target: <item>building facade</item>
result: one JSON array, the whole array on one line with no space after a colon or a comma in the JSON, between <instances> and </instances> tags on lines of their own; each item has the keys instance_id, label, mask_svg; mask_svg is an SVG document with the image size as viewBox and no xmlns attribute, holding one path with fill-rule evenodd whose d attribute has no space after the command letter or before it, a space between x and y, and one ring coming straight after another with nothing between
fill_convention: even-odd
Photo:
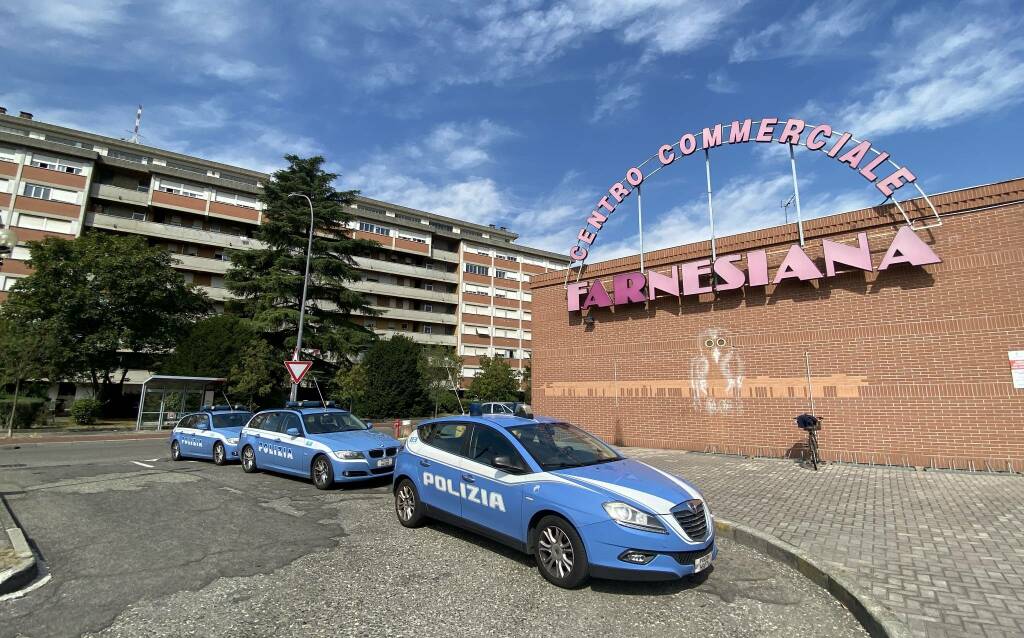
<instances>
[{"instance_id":1,"label":"building facade","mask_svg":"<svg viewBox=\"0 0 1024 638\"><path fill-rule=\"evenodd\" d=\"M647 253L645 276L640 276L638 256L587 265L577 286L561 272L534 279L533 400L535 412L570 419L620 444L779 457L800 455L807 436L794 425L794 416L812 411L824 419L819 439L825 458L863 463L1024 471L1024 178L931 196L943 223L913 232L893 205L849 212L805 222L806 244L800 251L795 224L718 238L716 267L718 290L711 290L709 241ZM920 199L904 204L918 227L935 218Z\"/></svg>"},{"instance_id":2,"label":"building facade","mask_svg":"<svg viewBox=\"0 0 1024 638\"><path fill-rule=\"evenodd\" d=\"M260 247L256 234L265 212L259 199L268 174L36 121L30 114L10 115L0 108L0 223L16 232L18 244L0 269L0 302L19 278L29 274L27 242L50 237L72 239L87 229L137 235L173 253L182 274L208 294L219 311L231 294L224 288L224 275L230 267L229 250ZM503 356L516 368L524 368L532 353L532 277L567 265L566 257L514 243L518 236L506 228L476 224L359 196L349 211L354 216L349 229L355 236L379 242L379 247L355 258L362 278L353 284L381 314L362 322L381 336L401 334L421 343L450 346L465 356L464 382L479 371L479 356ZM127 384L139 384L147 371L132 371Z\"/></svg>"}]
</instances>

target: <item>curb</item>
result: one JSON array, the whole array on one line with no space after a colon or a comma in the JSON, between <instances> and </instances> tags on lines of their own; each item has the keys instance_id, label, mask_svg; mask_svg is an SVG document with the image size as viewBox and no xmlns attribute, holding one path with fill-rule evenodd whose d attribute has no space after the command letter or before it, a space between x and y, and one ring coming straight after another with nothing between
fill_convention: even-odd
<instances>
[{"instance_id":1,"label":"curb","mask_svg":"<svg viewBox=\"0 0 1024 638\"><path fill-rule=\"evenodd\" d=\"M715 517L716 533L790 566L821 587L846 607L873 638L909 638L911 634L908 628L889 611L856 586L852 577L842 572L842 568L833 566L828 568L799 548L775 537L741 524Z\"/></svg>"},{"instance_id":2,"label":"curb","mask_svg":"<svg viewBox=\"0 0 1024 638\"><path fill-rule=\"evenodd\" d=\"M108 432L91 434L81 433L28 435L20 435L9 438L0 438L0 447L12 445L21 445L65 442L63 443L105 441L127 441L161 439L170 437L171 429L158 432L142 432L130 431L122 433Z\"/></svg>"},{"instance_id":3,"label":"curb","mask_svg":"<svg viewBox=\"0 0 1024 638\"><path fill-rule=\"evenodd\" d=\"M4 595L18 590L31 582L37 575L37 561L35 555L29 546L23 532L14 519L8 507L6 500L0 497L0 525L9 539L17 561L13 567L0 571L0 595Z\"/></svg>"}]
</instances>

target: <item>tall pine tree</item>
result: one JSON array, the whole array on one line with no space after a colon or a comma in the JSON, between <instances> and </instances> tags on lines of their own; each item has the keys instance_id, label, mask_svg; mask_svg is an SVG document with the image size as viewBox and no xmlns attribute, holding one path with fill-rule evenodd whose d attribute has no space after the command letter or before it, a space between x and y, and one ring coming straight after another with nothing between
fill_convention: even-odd
<instances>
[{"instance_id":1,"label":"tall pine tree","mask_svg":"<svg viewBox=\"0 0 1024 638\"><path fill-rule=\"evenodd\" d=\"M250 319L272 346L286 356L293 351L296 342L310 219L309 207L303 197L288 197L291 192L310 196L314 210L314 235L303 337L303 350L320 350L317 369L326 372L349 366L349 358L376 338L374 334L353 320L353 311L375 314L361 294L348 288L346 284L359 278L352 255L372 246L372 242L353 239L346 234L346 225L352 218L343 207L352 203L358 191L339 192L332 187L337 175L324 171L322 157L301 158L295 155L285 155L290 166L276 172L264 188L262 200L266 207L256 238L264 244L264 248L232 252L232 267L224 278L228 288L238 299L231 304L239 314Z\"/></svg>"}]
</instances>

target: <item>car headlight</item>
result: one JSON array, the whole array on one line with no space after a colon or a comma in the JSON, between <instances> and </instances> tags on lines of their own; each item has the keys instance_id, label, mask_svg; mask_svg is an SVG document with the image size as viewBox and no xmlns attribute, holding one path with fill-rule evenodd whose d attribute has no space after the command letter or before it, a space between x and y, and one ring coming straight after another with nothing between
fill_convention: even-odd
<instances>
[{"instance_id":1,"label":"car headlight","mask_svg":"<svg viewBox=\"0 0 1024 638\"><path fill-rule=\"evenodd\" d=\"M237 445L239 441L239 438L235 437L233 438L229 438L228 437L227 442L232 445Z\"/></svg>"},{"instance_id":2,"label":"car headlight","mask_svg":"<svg viewBox=\"0 0 1024 638\"><path fill-rule=\"evenodd\" d=\"M362 459L363 457L362 452L352 451L347 451L339 450L337 451L333 451L333 453L338 459L343 460L353 460Z\"/></svg>"},{"instance_id":3,"label":"car headlight","mask_svg":"<svg viewBox=\"0 0 1024 638\"><path fill-rule=\"evenodd\" d=\"M604 509L613 520L622 526L658 533L667 533L667 531L658 519L653 515L642 511L623 502L609 502L603 504Z\"/></svg>"}]
</instances>

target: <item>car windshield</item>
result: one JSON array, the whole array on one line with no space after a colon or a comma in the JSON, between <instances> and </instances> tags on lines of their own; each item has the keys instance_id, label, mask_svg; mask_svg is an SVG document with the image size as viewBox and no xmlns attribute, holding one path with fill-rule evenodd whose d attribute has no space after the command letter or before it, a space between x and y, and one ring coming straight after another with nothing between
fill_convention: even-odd
<instances>
[{"instance_id":1,"label":"car windshield","mask_svg":"<svg viewBox=\"0 0 1024 638\"><path fill-rule=\"evenodd\" d=\"M595 437L572 425L565 423L541 423L507 428L510 432L530 454L542 469L546 471L590 465L615 461L621 458L615 451Z\"/></svg>"},{"instance_id":2,"label":"car windshield","mask_svg":"<svg viewBox=\"0 0 1024 638\"><path fill-rule=\"evenodd\" d=\"M225 414L213 414L212 419L214 429L231 428L241 428L248 422L253 415L248 412L236 412Z\"/></svg>"},{"instance_id":3,"label":"car windshield","mask_svg":"<svg viewBox=\"0 0 1024 638\"><path fill-rule=\"evenodd\" d=\"M359 430L365 430L369 427L357 417L347 412L316 412L303 415L303 420L308 434L321 434Z\"/></svg>"}]
</instances>

